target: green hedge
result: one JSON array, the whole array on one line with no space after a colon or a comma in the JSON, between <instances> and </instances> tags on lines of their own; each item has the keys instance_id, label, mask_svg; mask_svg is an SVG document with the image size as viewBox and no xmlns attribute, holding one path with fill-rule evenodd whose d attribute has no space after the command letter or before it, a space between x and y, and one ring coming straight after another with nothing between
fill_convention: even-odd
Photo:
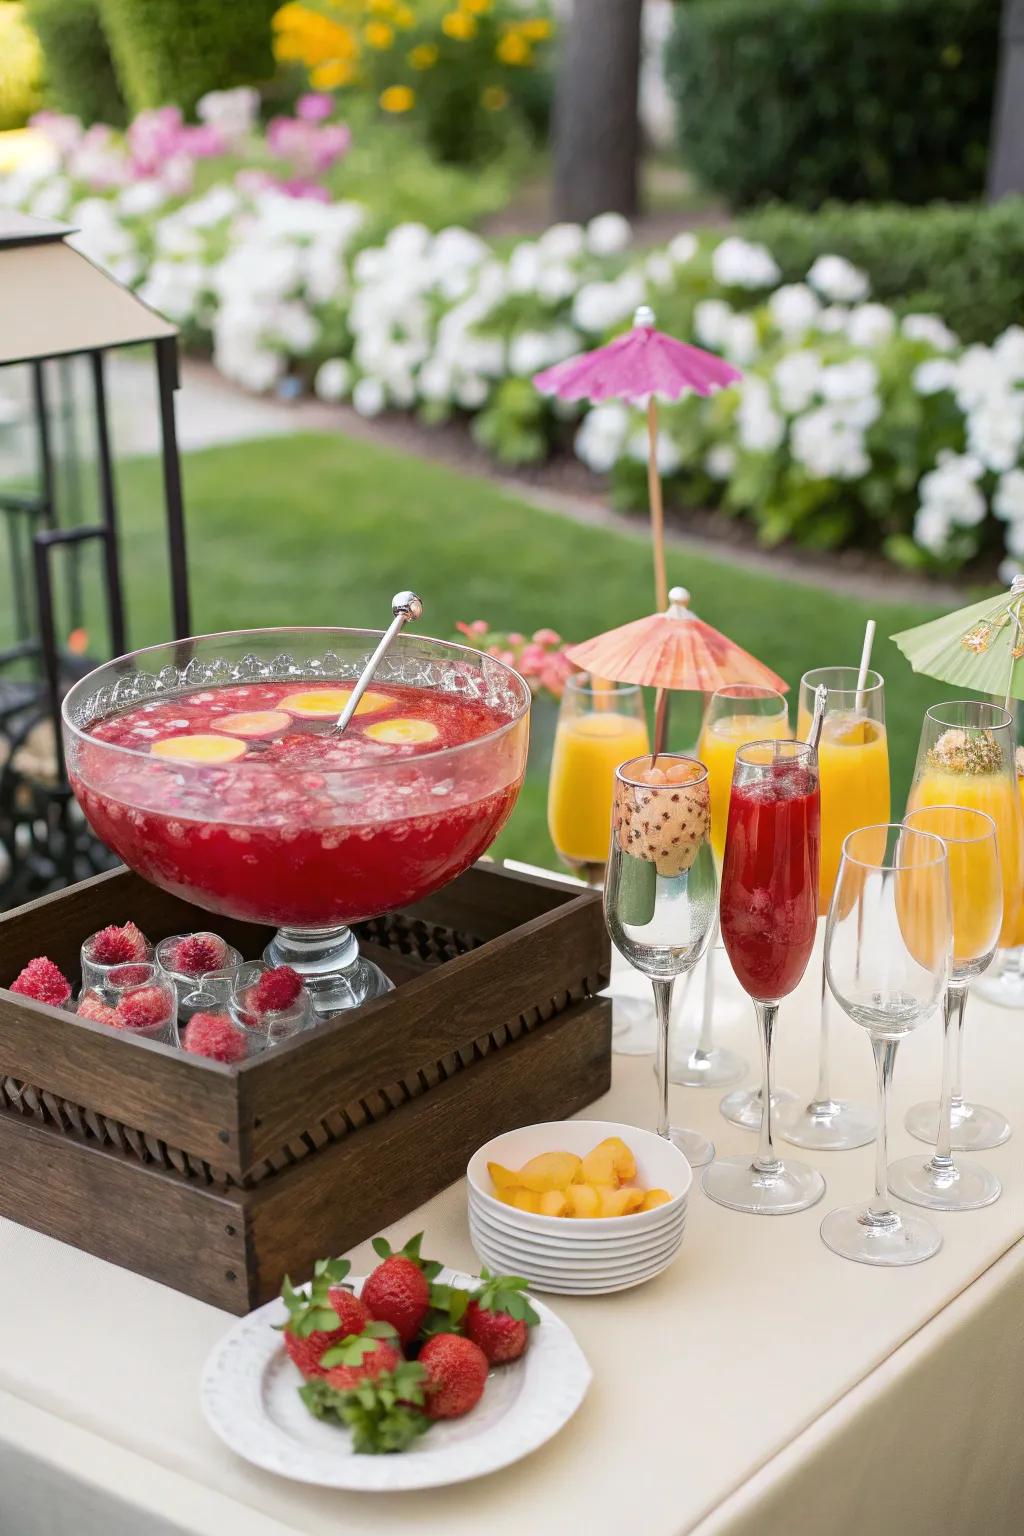
<instances>
[{"instance_id":1,"label":"green hedge","mask_svg":"<svg viewBox=\"0 0 1024 1536\"><path fill-rule=\"evenodd\" d=\"M679 7L667 65L677 100L681 146L686 163L714 191L739 208L773 196L812 208L827 198L893 200L914 203L972 198L983 190L996 70L1001 0L693 0Z\"/></svg>"},{"instance_id":2,"label":"green hedge","mask_svg":"<svg viewBox=\"0 0 1024 1536\"><path fill-rule=\"evenodd\" d=\"M133 112L172 103L189 112L204 92L246 84L257 84L273 75L270 20L281 0L100 0L101 14L126 98Z\"/></svg>"},{"instance_id":3,"label":"green hedge","mask_svg":"<svg viewBox=\"0 0 1024 1536\"><path fill-rule=\"evenodd\" d=\"M874 298L893 304L903 312L936 312L966 341L989 341L1013 322L1024 323L1024 197L1009 197L991 206L937 204L921 209L890 205L829 203L813 215L778 204L746 215L740 224L744 235L767 244L790 282L802 279L818 254L841 254L868 273Z\"/></svg>"},{"instance_id":4,"label":"green hedge","mask_svg":"<svg viewBox=\"0 0 1024 1536\"><path fill-rule=\"evenodd\" d=\"M121 125L126 119L124 102L100 20L98 0L26 0L26 14L41 43L44 59L46 106L78 116L86 123L99 121Z\"/></svg>"},{"instance_id":5,"label":"green hedge","mask_svg":"<svg viewBox=\"0 0 1024 1536\"><path fill-rule=\"evenodd\" d=\"M23 5L16 0L0 0L0 130L20 128L40 105L41 56L38 41L26 19Z\"/></svg>"}]
</instances>

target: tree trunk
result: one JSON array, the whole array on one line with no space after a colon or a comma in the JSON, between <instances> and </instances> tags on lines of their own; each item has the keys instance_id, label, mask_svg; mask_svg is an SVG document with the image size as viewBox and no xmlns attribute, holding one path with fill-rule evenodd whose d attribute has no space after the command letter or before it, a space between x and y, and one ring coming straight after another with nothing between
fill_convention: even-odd
<instances>
[{"instance_id":1,"label":"tree trunk","mask_svg":"<svg viewBox=\"0 0 1024 1536\"><path fill-rule=\"evenodd\" d=\"M630 218L638 211L638 173L639 145L638 96L642 0L574 0L572 14L565 26L554 111L555 208L557 218L581 223L605 211L616 211Z\"/></svg>"},{"instance_id":2,"label":"tree trunk","mask_svg":"<svg viewBox=\"0 0 1024 1536\"><path fill-rule=\"evenodd\" d=\"M989 200L994 201L1007 194L1024 192L1024 0L1004 0L999 64L989 163L988 188Z\"/></svg>"}]
</instances>

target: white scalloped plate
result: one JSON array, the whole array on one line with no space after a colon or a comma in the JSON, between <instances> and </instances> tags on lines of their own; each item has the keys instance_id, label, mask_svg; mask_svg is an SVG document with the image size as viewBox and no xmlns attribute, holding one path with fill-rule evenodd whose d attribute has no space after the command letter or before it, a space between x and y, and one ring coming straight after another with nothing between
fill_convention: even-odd
<instances>
[{"instance_id":1,"label":"white scalloped plate","mask_svg":"<svg viewBox=\"0 0 1024 1536\"><path fill-rule=\"evenodd\" d=\"M541 1321L532 1331L527 1353L517 1362L492 1369L481 1403L466 1418L437 1424L404 1453L392 1455L355 1455L347 1429L313 1419L299 1398L300 1375L287 1356L275 1325L287 1317L282 1301L276 1299L239 1320L212 1351L204 1368L201 1391L202 1410L211 1429L237 1454L260 1468L297 1481L353 1491L401 1491L448 1485L488 1474L527 1456L557 1433L579 1407L591 1380L591 1370L571 1331L543 1302L533 1299ZM468 1288L477 1284L471 1276L444 1270L441 1279ZM363 1279L350 1277L358 1294Z\"/></svg>"}]
</instances>

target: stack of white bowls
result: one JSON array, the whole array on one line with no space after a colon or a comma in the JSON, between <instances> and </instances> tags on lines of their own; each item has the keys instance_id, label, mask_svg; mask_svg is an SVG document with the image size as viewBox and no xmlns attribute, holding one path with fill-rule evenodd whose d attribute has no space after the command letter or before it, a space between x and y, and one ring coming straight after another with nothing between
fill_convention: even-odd
<instances>
[{"instance_id":1,"label":"stack of white bowls","mask_svg":"<svg viewBox=\"0 0 1024 1536\"><path fill-rule=\"evenodd\" d=\"M574 1295L607 1293L634 1287L662 1272L674 1259L683 1240L692 1172L686 1158L668 1141L634 1126L598 1121L574 1120L530 1125L495 1138L476 1151L467 1168L470 1236L479 1259L493 1272L525 1277L537 1291ZM637 1164L636 1184L645 1189L665 1189L671 1200L650 1210L626 1216L588 1219L535 1215L499 1201L487 1165L493 1162L515 1171L538 1153L564 1151L582 1156L610 1136L620 1138L633 1151Z\"/></svg>"}]
</instances>

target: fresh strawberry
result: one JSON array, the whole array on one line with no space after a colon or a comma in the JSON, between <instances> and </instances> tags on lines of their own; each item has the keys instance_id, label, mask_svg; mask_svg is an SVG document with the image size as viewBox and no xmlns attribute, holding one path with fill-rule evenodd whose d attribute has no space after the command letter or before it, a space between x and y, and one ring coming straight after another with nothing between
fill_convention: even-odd
<instances>
[{"instance_id":1,"label":"fresh strawberry","mask_svg":"<svg viewBox=\"0 0 1024 1536\"><path fill-rule=\"evenodd\" d=\"M198 977L223 967L227 953L227 946L224 940L215 934L204 932L186 936L179 940L167 954L168 964L174 972L192 977Z\"/></svg>"},{"instance_id":2,"label":"fresh strawberry","mask_svg":"<svg viewBox=\"0 0 1024 1536\"><path fill-rule=\"evenodd\" d=\"M299 1389L299 1394L311 1414L318 1418L336 1420L351 1430L355 1453L391 1453L405 1450L413 1440L430 1428L431 1421L423 1410L425 1371L418 1363L400 1362L394 1368L345 1392L338 1391L324 1379L311 1380Z\"/></svg>"},{"instance_id":3,"label":"fresh strawberry","mask_svg":"<svg viewBox=\"0 0 1024 1536\"><path fill-rule=\"evenodd\" d=\"M147 959L149 946L144 936L132 921L122 926L111 925L94 934L88 944L88 959L102 965L115 965Z\"/></svg>"},{"instance_id":4,"label":"fresh strawberry","mask_svg":"<svg viewBox=\"0 0 1024 1536\"><path fill-rule=\"evenodd\" d=\"M285 1276L281 1294L289 1313L288 1321L282 1326L285 1347L291 1359L306 1378L325 1375L320 1359L326 1351L351 1335L362 1333L370 1321L368 1312L359 1299L342 1283L351 1269L347 1259L317 1260L310 1288L296 1291Z\"/></svg>"},{"instance_id":5,"label":"fresh strawberry","mask_svg":"<svg viewBox=\"0 0 1024 1536\"><path fill-rule=\"evenodd\" d=\"M402 1362L401 1351L396 1348L394 1330L386 1323L370 1321L361 1333L346 1337L336 1344L332 1344L323 1354L319 1362L324 1379L329 1386L342 1393L354 1390L367 1381L373 1381L382 1374L394 1371Z\"/></svg>"},{"instance_id":6,"label":"fresh strawberry","mask_svg":"<svg viewBox=\"0 0 1024 1536\"><path fill-rule=\"evenodd\" d=\"M399 1253L394 1253L386 1239L377 1236L371 1245L382 1260L363 1284L361 1297L372 1317L391 1324L403 1345L411 1343L419 1331L429 1311L431 1302L430 1283L441 1272L442 1264L421 1259L420 1250L423 1234L419 1233L410 1240Z\"/></svg>"},{"instance_id":7,"label":"fresh strawberry","mask_svg":"<svg viewBox=\"0 0 1024 1536\"><path fill-rule=\"evenodd\" d=\"M302 993L303 983L298 973L289 966L279 966L263 973L254 989L253 1006L258 1015L270 1011L282 1011L291 1007Z\"/></svg>"},{"instance_id":8,"label":"fresh strawberry","mask_svg":"<svg viewBox=\"0 0 1024 1536\"><path fill-rule=\"evenodd\" d=\"M479 1346L469 1339L456 1334L438 1334L428 1340L419 1353L419 1364L426 1370L425 1393L425 1412L430 1419L447 1419L463 1416L474 1408L482 1396L489 1371L488 1359Z\"/></svg>"},{"instance_id":9,"label":"fresh strawberry","mask_svg":"<svg viewBox=\"0 0 1024 1536\"><path fill-rule=\"evenodd\" d=\"M71 985L55 963L44 955L30 960L11 984L9 990L39 1002L55 1007L61 1007L69 1001L72 991Z\"/></svg>"},{"instance_id":10,"label":"fresh strawberry","mask_svg":"<svg viewBox=\"0 0 1024 1536\"><path fill-rule=\"evenodd\" d=\"M480 1276L482 1284L473 1294L466 1311L465 1330L467 1337L477 1344L491 1364L505 1363L519 1358L527 1348L529 1327L539 1324L539 1318L525 1293L529 1282L518 1277L492 1275L484 1268Z\"/></svg>"},{"instance_id":11,"label":"fresh strawberry","mask_svg":"<svg viewBox=\"0 0 1024 1536\"><path fill-rule=\"evenodd\" d=\"M199 1012L193 1015L182 1033L181 1044L186 1052L205 1056L211 1059L226 1063L234 1063L245 1059L248 1051L247 1041L240 1030L234 1025L226 1013Z\"/></svg>"},{"instance_id":12,"label":"fresh strawberry","mask_svg":"<svg viewBox=\"0 0 1024 1536\"><path fill-rule=\"evenodd\" d=\"M76 1012L78 1016L113 1027L118 1027L117 1015L114 1008L103 1002L95 992L88 992L82 996L77 1006Z\"/></svg>"},{"instance_id":13,"label":"fresh strawberry","mask_svg":"<svg viewBox=\"0 0 1024 1536\"><path fill-rule=\"evenodd\" d=\"M116 1007L116 1027L132 1029L148 1029L166 1023L170 1017L174 1006L173 995L170 990L158 985L140 987L121 998Z\"/></svg>"}]
</instances>

